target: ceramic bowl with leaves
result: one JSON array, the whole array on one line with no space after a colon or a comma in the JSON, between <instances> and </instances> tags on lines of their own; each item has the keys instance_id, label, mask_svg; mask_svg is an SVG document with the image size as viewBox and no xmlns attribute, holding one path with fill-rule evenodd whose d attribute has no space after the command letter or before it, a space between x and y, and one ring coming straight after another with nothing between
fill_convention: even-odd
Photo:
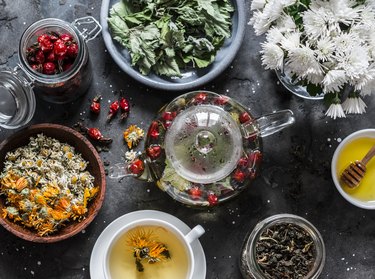
<instances>
[{"instance_id":1,"label":"ceramic bowl with leaves","mask_svg":"<svg viewBox=\"0 0 375 279\"><path fill-rule=\"evenodd\" d=\"M28 241L46 243L59 241L70 237L80 232L91 223L101 208L104 198L106 184L103 164L96 150L87 139L78 132L68 127L55 124L37 124L24 129L12 135L0 144L0 224L15 235Z\"/></svg>"},{"instance_id":2,"label":"ceramic bowl with leaves","mask_svg":"<svg viewBox=\"0 0 375 279\"><path fill-rule=\"evenodd\" d=\"M165 3L157 3L157 1L119 0L103 0L100 18L103 29L102 34L107 48L112 57L121 69L138 81L153 88L164 90L185 90L198 87L212 80L225 70L233 60L243 40L246 22L246 10L243 0L205 1L190 0L186 1L178 0Z\"/></svg>"}]
</instances>

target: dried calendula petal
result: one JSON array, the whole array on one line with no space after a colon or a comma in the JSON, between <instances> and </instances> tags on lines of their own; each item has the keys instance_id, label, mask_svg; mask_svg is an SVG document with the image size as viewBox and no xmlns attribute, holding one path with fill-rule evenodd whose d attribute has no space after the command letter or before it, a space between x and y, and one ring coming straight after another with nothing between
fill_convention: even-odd
<instances>
[{"instance_id":1,"label":"dried calendula petal","mask_svg":"<svg viewBox=\"0 0 375 279\"><path fill-rule=\"evenodd\" d=\"M143 140L144 134L144 130L140 128L135 125L131 125L124 131L123 135L129 149L131 149L137 145L142 138Z\"/></svg>"}]
</instances>

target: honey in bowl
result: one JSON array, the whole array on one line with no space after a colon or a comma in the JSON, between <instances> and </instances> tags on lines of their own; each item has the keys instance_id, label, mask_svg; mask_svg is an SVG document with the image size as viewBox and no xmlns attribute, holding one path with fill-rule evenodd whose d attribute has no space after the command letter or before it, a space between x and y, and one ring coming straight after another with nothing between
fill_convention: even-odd
<instances>
[{"instance_id":1,"label":"honey in bowl","mask_svg":"<svg viewBox=\"0 0 375 279\"><path fill-rule=\"evenodd\" d=\"M347 143L342 149L338 156L337 164L336 168L337 172L337 177L340 177L345 168L347 168L351 163L362 159L375 143L375 138L361 137L362 138L357 138ZM340 179L340 184L345 192L354 198L362 201L367 202L375 201L375 160L370 160L366 166L366 173L362 179L359 186L355 188L350 188L344 183Z\"/></svg>"},{"instance_id":2,"label":"honey in bowl","mask_svg":"<svg viewBox=\"0 0 375 279\"><path fill-rule=\"evenodd\" d=\"M121 236L114 245L109 256L109 268L112 279L184 279L188 276L190 265L187 249L181 240L172 232L161 226L138 226L128 231Z\"/></svg>"}]
</instances>

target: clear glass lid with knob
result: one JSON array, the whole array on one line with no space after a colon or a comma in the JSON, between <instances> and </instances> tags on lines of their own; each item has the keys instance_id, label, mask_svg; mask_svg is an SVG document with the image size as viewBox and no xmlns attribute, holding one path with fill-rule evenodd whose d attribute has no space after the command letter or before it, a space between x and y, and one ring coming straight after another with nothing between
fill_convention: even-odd
<instances>
[{"instance_id":1,"label":"clear glass lid with knob","mask_svg":"<svg viewBox=\"0 0 375 279\"><path fill-rule=\"evenodd\" d=\"M242 138L240 130L237 124L230 114L225 111L220 107L212 105L202 105L190 107L176 116L165 138L166 154L167 157L178 174L185 179L197 183L212 183L220 180L228 176L232 172L241 156L242 148Z\"/></svg>"}]
</instances>

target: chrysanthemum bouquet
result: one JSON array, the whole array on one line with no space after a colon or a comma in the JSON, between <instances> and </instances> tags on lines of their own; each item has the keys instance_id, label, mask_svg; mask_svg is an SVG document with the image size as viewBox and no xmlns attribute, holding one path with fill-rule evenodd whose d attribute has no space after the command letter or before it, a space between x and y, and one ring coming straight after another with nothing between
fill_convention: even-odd
<instances>
[{"instance_id":1,"label":"chrysanthemum bouquet","mask_svg":"<svg viewBox=\"0 0 375 279\"><path fill-rule=\"evenodd\" d=\"M361 98L375 91L375 0L252 0L251 7L253 14L249 23L253 26L257 36L265 33L266 41L261 45L262 63L266 69L272 69L291 74L291 78L300 84L305 85L310 95L322 93L329 106L326 114L332 118L345 117L346 113L362 114L366 109L366 105Z\"/></svg>"}]
</instances>

